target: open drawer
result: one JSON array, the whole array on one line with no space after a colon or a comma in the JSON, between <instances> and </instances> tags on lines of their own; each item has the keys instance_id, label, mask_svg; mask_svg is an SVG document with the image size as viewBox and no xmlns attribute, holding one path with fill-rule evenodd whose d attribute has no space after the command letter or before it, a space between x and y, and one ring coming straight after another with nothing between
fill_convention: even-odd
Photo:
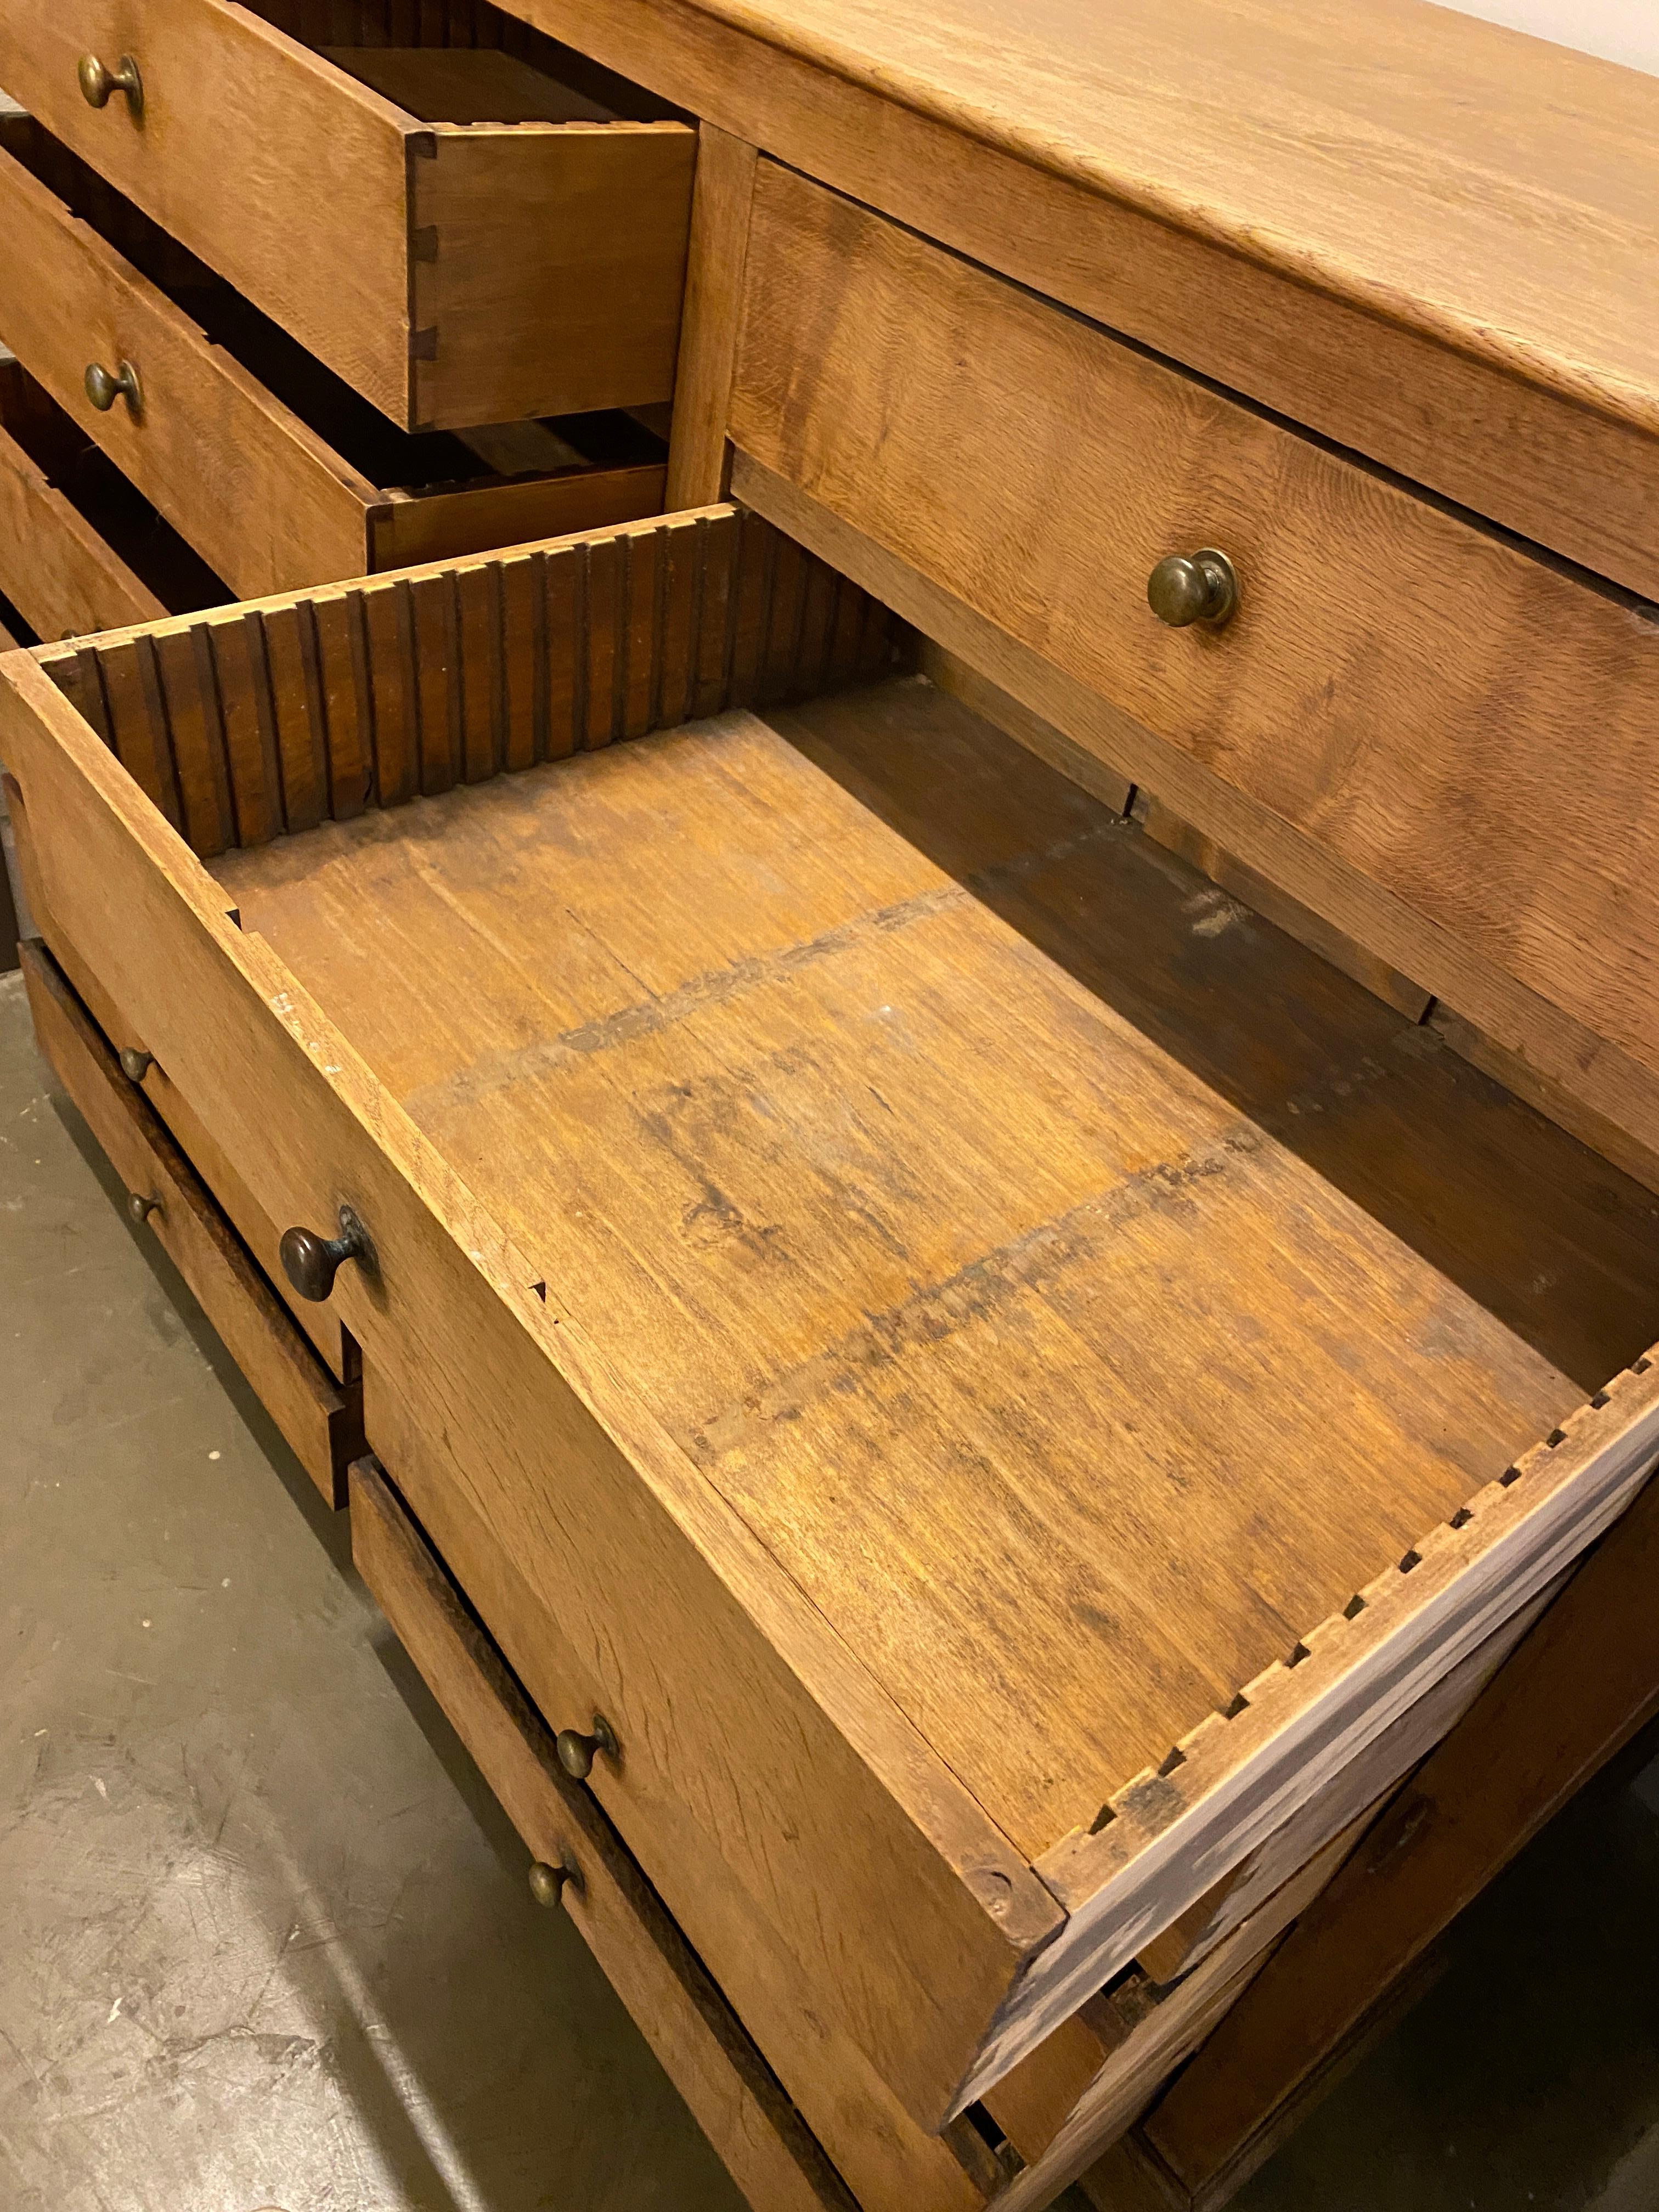
<instances>
[{"instance_id":1,"label":"open drawer","mask_svg":"<svg viewBox=\"0 0 1659 2212\"><path fill-rule=\"evenodd\" d=\"M232 595L181 538L23 369L0 349L0 590L39 635L52 641L221 604Z\"/></svg>"},{"instance_id":2,"label":"open drawer","mask_svg":"<svg viewBox=\"0 0 1659 2212\"><path fill-rule=\"evenodd\" d=\"M888 665L890 629L867 599L750 515L717 508L461 566L5 661L0 745L26 797L46 919L102 976L273 1222L308 1231L300 1271L363 1346L366 1434L542 1715L573 1737L596 1795L859 2197L893 2206L951 2201L901 2130L857 2130L876 2173L848 2169L836 2109L890 2099L927 2142L1540 1592L1628 1501L1659 1454L1659 1254L1649 1194L917 677L900 677L786 714L774 702ZM310 797L284 821L269 794L291 744Z\"/></svg>"},{"instance_id":3,"label":"open drawer","mask_svg":"<svg viewBox=\"0 0 1659 2212\"><path fill-rule=\"evenodd\" d=\"M660 102L488 8L272 1L252 9L225 0L149 0L137 16L125 0L0 0L0 82L61 139L394 421L407 428L460 426L659 403L672 396L696 136ZM102 106L89 106L80 77L83 61L105 68ZM109 84L125 60L137 70L137 97Z\"/></svg>"},{"instance_id":4,"label":"open drawer","mask_svg":"<svg viewBox=\"0 0 1659 2212\"><path fill-rule=\"evenodd\" d=\"M12 246L0 268L0 329L34 379L239 596L363 574L660 511L666 451L659 439L623 412L499 426L461 434L401 431L27 116L0 116L0 210ZM88 394L89 369L130 375L134 390L100 409Z\"/></svg>"}]
</instances>

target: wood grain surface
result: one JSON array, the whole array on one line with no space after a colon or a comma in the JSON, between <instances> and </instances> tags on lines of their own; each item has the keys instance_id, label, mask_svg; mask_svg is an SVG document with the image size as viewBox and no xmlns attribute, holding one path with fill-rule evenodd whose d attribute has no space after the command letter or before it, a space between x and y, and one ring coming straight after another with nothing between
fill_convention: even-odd
<instances>
[{"instance_id":1,"label":"wood grain surface","mask_svg":"<svg viewBox=\"0 0 1659 2212\"><path fill-rule=\"evenodd\" d=\"M1653 79L1413 0L1206 0L1175 15L1154 0L1093 10L1074 0L1041 0L1011 20L995 0L939 0L896 13L873 0L614 0L598 17L584 0L523 0L532 20L807 173L1651 597L1659 597L1659 398L1643 310L1654 245L1656 88Z\"/></svg>"},{"instance_id":2,"label":"wood grain surface","mask_svg":"<svg viewBox=\"0 0 1659 2212\"><path fill-rule=\"evenodd\" d=\"M227 915L223 892L32 658L0 663L0 747L46 835L37 842L46 904L276 1221L329 1224L345 1194L373 1225L376 1271L343 1271L331 1303L363 1353L365 1426L541 1711L610 1714L627 1751L617 1770L594 1781L699 1955L736 1994L718 1934L751 1948L757 1923L774 1933L791 1969L772 1985L788 2021L829 2017L924 2129L938 2129L988 2021L1060 1918L1050 1896L915 1729L578 1325L266 942ZM740 1997L739 2008L770 2053L769 2018Z\"/></svg>"},{"instance_id":3,"label":"wood grain surface","mask_svg":"<svg viewBox=\"0 0 1659 2212\"><path fill-rule=\"evenodd\" d=\"M0 149L0 211L11 246L0 266L0 326L31 373L234 590L251 592L363 570L366 518L376 489L224 349L212 345L198 325L10 154ZM90 405L82 381L88 363L99 361L113 373L125 359L138 368L144 404L136 413L123 398L101 414Z\"/></svg>"},{"instance_id":4,"label":"wood grain surface","mask_svg":"<svg viewBox=\"0 0 1659 2212\"><path fill-rule=\"evenodd\" d=\"M1650 981L1659 945L1659 900L1644 857L1659 818L1644 771L1643 741L1659 719L1659 617L1581 582L769 163L758 176L731 432L740 447L1264 806L1655 1072L1659 1072L1659 999ZM1146 605L1146 577L1164 555L1204 544L1228 551L1242 580L1239 612L1220 633L1165 629ZM1561 804L1560 775L1587 716L1604 731ZM1534 825L1551 814L1550 866L1540 867Z\"/></svg>"}]
</instances>

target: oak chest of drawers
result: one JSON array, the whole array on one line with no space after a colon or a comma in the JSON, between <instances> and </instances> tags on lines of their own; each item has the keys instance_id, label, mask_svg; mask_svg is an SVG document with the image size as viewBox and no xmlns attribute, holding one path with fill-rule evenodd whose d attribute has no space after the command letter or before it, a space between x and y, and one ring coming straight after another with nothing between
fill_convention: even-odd
<instances>
[{"instance_id":1,"label":"oak chest of drawers","mask_svg":"<svg viewBox=\"0 0 1659 2212\"><path fill-rule=\"evenodd\" d=\"M30 955L42 1037L210 1310L234 1275L301 1456L352 1517L362 1566L532 1844L538 1893L580 1917L755 2203L1036 2210L1122 2134L1345 1860L1401 1781L1548 1632L1568 1571L1637 1498L1659 1452L1651 898L1652 545L1615 501L1603 538L1552 446L1474 505L1498 400L1574 451L1651 459L1644 405L1563 387L1540 331L1530 372L1398 303L1381 339L1416 366L1419 416L1362 404L1329 367L1378 301L1310 258L1308 324L1269 359L1244 324L1295 258L1158 200L1109 128L1079 156L1048 20L994 33L1034 68L1017 121L981 107L989 6L897 28L876 14L544 5L537 27L703 118L671 451L649 507L485 556L392 536L422 566L135 626L4 663L0 726L45 949ZM1504 80L1520 131L1549 131L1529 45L1402 5L1439 70ZM122 188L301 332L300 262L256 280L168 206L137 136ZM226 33L333 88L335 37L221 9ZM418 374L400 394L371 345L331 357L314 325L306 343L393 414L445 419ZM1450 166L1498 157L1428 88L1388 126L1451 134ZM1611 144L1652 96L1590 71L1571 92ZM1366 227L1392 192L1360 178L1348 214L1379 287L1393 263ZM1210 289L1206 337L1182 349L1183 254ZM1144 254L1112 280L1100 240L1146 222ZM19 209L44 205L52 156L13 163ZM1277 930L1168 849L1176 844L1282 918ZM1146 10L1130 9L1141 59L1180 72ZM1297 80L1327 96L1328 26ZM388 31L381 93L414 83ZM645 118L643 141L685 150L678 122ZM1613 318L1619 270L1584 284Z\"/></svg>"}]
</instances>

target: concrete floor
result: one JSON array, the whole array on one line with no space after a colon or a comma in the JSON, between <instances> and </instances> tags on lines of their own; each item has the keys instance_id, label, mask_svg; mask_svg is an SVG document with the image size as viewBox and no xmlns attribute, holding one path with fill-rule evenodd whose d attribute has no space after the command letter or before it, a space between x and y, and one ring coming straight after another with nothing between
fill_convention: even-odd
<instances>
[{"instance_id":1,"label":"concrete floor","mask_svg":"<svg viewBox=\"0 0 1659 2212\"><path fill-rule=\"evenodd\" d=\"M325 1511L155 1247L115 1210L113 1178L34 1057L20 978L0 978L0 2212L738 2212L735 2191L567 1921L529 1903L526 1855L349 1570L343 1525ZM1236 2201L1240 2212L1655 2212L1659 2194L1659 1768L1640 1771L1654 1744L1565 1814L1455 1930L1446 1978Z\"/></svg>"}]
</instances>

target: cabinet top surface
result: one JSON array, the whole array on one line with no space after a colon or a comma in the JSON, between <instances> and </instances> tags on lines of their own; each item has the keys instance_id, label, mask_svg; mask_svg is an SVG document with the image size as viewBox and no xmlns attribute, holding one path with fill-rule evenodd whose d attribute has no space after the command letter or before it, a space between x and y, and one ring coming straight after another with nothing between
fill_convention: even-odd
<instances>
[{"instance_id":1,"label":"cabinet top surface","mask_svg":"<svg viewBox=\"0 0 1659 2212\"><path fill-rule=\"evenodd\" d=\"M982 142L1649 428L1659 428L1659 374L1651 343L1659 225L1659 78L1418 0L1190 0L1178 11L1158 0L934 0L895 10L885 0L701 0L702 11Z\"/></svg>"}]
</instances>

